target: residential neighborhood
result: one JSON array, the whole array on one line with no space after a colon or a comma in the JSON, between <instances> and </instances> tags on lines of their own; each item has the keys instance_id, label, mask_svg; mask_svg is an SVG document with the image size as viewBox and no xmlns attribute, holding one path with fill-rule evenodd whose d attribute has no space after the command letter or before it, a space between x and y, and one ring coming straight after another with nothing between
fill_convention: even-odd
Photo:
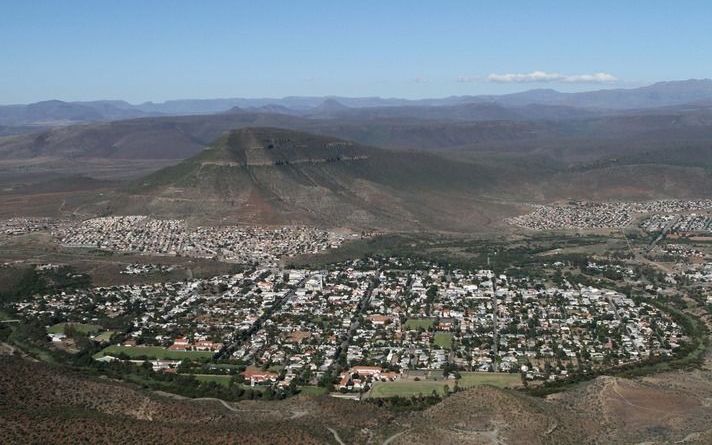
<instances>
[{"instance_id":1,"label":"residential neighborhood","mask_svg":"<svg viewBox=\"0 0 712 445\"><path fill-rule=\"evenodd\" d=\"M562 205L535 205L532 212L505 220L510 224L536 231L549 230L577 230L620 229L630 226L638 218L648 215L653 215L642 223L642 229L649 231L659 231L675 221L681 230L708 230L710 221L708 217L695 214L682 216L678 215L693 212L707 212L712 210L712 200L660 200L636 202L612 201L575 201Z\"/></svg>"},{"instance_id":2,"label":"residential neighborhood","mask_svg":"<svg viewBox=\"0 0 712 445\"><path fill-rule=\"evenodd\" d=\"M170 219L157 219L144 216L120 216L95 218L76 224L64 224L53 233L62 245L73 247L87 247L122 252L135 252L147 254L213 258L231 262L257 263L275 265L280 257L319 252L326 249L337 247L344 241L344 235L326 231L311 227L289 226L274 228L251 226L242 227L226 226L206 226L190 227L184 220Z\"/></svg>"},{"instance_id":3,"label":"residential neighborhood","mask_svg":"<svg viewBox=\"0 0 712 445\"><path fill-rule=\"evenodd\" d=\"M75 220L44 218L13 218L0 221L0 239L38 232L48 232L58 244L68 248L85 248L127 253L135 253L147 255L178 256L207 258L236 263L257 263L268 266L275 266L282 257L317 253L340 246L346 240L366 235L329 231L307 226L285 226L273 227L251 226L190 226L186 221L178 219L160 219L140 216L118 216L93 218L81 221ZM146 273L137 267L127 268L126 274Z\"/></svg>"},{"instance_id":4,"label":"residential neighborhood","mask_svg":"<svg viewBox=\"0 0 712 445\"><path fill-rule=\"evenodd\" d=\"M104 337L106 348L95 358L105 360L149 357L155 370L175 370L184 358L235 363L248 367L243 376L251 385L315 385L329 383L342 392L365 392L376 382L391 382L407 374L424 371L456 376L458 372L513 373L533 382L566 378L570 373L626 365L650 359L670 357L687 339L682 329L668 315L647 302L636 301L619 292L608 289L566 283L554 287L544 281L498 274L490 270L451 269L426 262L393 257L352 260L332 265L322 270L252 268L242 273L173 283L103 287L39 296L15 304L15 310L24 317L49 317L57 323L97 326L97 336L112 319L129 318L130 329ZM600 269L607 266L591 263L587 267Z\"/></svg>"}]
</instances>

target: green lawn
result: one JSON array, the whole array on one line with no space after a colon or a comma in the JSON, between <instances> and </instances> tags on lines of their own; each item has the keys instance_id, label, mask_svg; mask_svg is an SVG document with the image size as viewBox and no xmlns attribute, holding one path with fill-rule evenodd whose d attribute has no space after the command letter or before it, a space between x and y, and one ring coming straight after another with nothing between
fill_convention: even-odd
<instances>
[{"instance_id":1,"label":"green lawn","mask_svg":"<svg viewBox=\"0 0 712 445\"><path fill-rule=\"evenodd\" d=\"M461 377L458 383L459 387L466 388L478 385L490 385L500 387L510 387L521 386L521 378L519 373L505 373L483 372L460 372Z\"/></svg>"},{"instance_id":2,"label":"green lawn","mask_svg":"<svg viewBox=\"0 0 712 445\"><path fill-rule=\"evenodd\" d=\"M439 346L444 349L451 349L452 346L453 334L446 332L437 332L434 336L434 344Z\"/></svg>"},{"instance_id":3,"label":"green lawn","mask_svg":"<svg viewBox=\"0 0 712 445\"><path fill-rule=\"evenodd\" d=\"M116 356L123 352L130 357L135 358L144 356L155 359L178 360L189 358L194 360L207 359L213 358L213 352L191 351L174 351L161 347L153 346L143 347L137 346L133 347L118 345L111 345L96 354L95 357L96 358L106 355Z\"/></svg>"},{"instance_id":4,"label":"green lawn","mask_svg":"<svg viewBox=\"0 0 712 445\"><path fill-rule=\"evenodd\" d=\"M103 328L98 325L79 323L58 323L48 328L48 333L52 334L65 333L65 328L70 326L78 332L82 334L94 334L99 332Z\"/></svg>"},{"instance_id":5,"label":"green lawn","mask_svg":"<svg viewBox=\"0 0 712 445\"><path fill-rule=\"evenodd\" d=\"M318 396L323 395L328 393L328 392L327 388L323 387L315 386L301 386L299 387L300 391L300 394L311 396Z\"/></svg>"},{"instance_id":6,"label":"green lawn","mask_svg":"<svg viewBox=\"0 0 712 445\"><path fill-rule=\"evenodd\" d=\"M398 396L407 397L421 395L426 396L432 394L433 389L440 395L445 395L444 387L448 384L444 381L397 381L393 382L379 382L375 383L369 392L367 397L376 398L384 398Z\"/></svg>"},{"instance_id":7,"label":"green lawn","mask_svg":"<svg viewBox=\"0 0 712 445\"><path fill-rule=\"evenodd\" d=\"M199 374L192 374L196 379L201 382L214 382L228 387L232 377L231 375L221 375Z\"/></svg>"},{"instance_id":8,"label":"green lawn","mask_svg":"<svg viewBox=\"0 0 712 445\"><path fill-rule=\"evenodd\" d=\"M406 329L411 330L416 330L420 329L425 330L432 328L435 322L431 319L408 319L405 324Z\"/></svg>"}]
</instances>

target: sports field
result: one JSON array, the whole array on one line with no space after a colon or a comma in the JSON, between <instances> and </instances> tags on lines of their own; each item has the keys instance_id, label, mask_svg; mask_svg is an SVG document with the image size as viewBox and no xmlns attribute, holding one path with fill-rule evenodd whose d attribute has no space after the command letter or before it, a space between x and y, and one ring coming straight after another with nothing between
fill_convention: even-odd
<instances>
[{"instance_id":1,"label":"sports field","mask_svg":"<svg viewBox=\"0 0 712 445\"><path fill-rule=\"evenodd\" d=\"M435 345L437 345L444 349L452 349L452 343L453 335L448 332L436 332L433 339Z\"/></svg>"},{"instance_id":2,"label":"sports field","mask_svg":"<svg viewBox=\"0 0 712 445\"><path fill-rule=\"evenodd\" d=\"M232 378L232 375L222 375L200 374L192 374L196 379L201 382L212 382L217 383L221 385L228 386Z\"/></svg>"},{"instance_id":3,"label":"sports field","mask_svg":"<svg viewBox=\"0 0 712 445\"><path fill-rule=\"evenodd\" d=\"M517 373L505 373L483 372L460 372L461 377L458 381L459 387L466 388L478 385L490 385L500 387L512 387L521 386L521 376Z\"/></svg>"},{"instance_id":4,"label":"sports field","mask_svg":"<svg viewBox=\"0 0 712 445\"><path fill-rule=\"evenodd\" d=\"M376 382L368 394L368 397L375 398L384 398L396 396L406 397L422 395L424 396L431 395L434 389L440 395L444 395L445 391L444 387L448 384L444 381L397 381L393 382Z\"/></svg>"},{"instance_id":5,"label":"sports field","mask_svg":"<svg viewBox=\"0 0 712 445\"><path fill-rule=\"evenodd\" d=\"M405 324L406 329L412 330L416 330L420 329L425 330L432 328L435 322L431 319L408 319Z\"/></svg>"}]
</instances>

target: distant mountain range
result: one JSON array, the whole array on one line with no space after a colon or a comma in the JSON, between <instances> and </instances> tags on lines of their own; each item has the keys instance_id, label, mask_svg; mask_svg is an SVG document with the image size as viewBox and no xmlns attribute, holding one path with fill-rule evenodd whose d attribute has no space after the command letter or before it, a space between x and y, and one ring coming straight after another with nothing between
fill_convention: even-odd
<instances>
[{"instance_id":1,"label":"distant mountain range","mask_svg":"<svg viewBox=\"0 0 712 445\"><path fill-rule=\"evenodd\" d=\"M626 111L686 105L701 107L712 107L712 79L694 80L661 82L648 86L630 89L609 89L576 93L564 93L549 89L540 89L504 95L455 96L443 98L415 100L373 97L308 97L197 99L175 100L158 103L133 104L117 100L103 100L83 102L67 102L52 100L26 105L0 106L0 127L50 126L166 115L216 114L233 110L276 113L322 118L350 116L354 118L375 119L405 117L416 117L425 119L486 120L556 119L586 117L596 114L613 114Z\"/></svg>"},{"instance_id":2,"label":"distant mountain range","mask_svg":"<svg viewBox=\"0 0 712 445\"><path fill-rule=\"evenodd\" d=\"M4 108L2 116L15 115L10 125L0 127L0 176L9 195L54 190L64 183L87 190L81 209L90 214L132 213L185 216L219 220L224 217L248 223L298 223L348 227L453 231L465 232L491 225L516 212L522 202L550 202L563 199L639 199L705 197L712 195L712 100L709 80L658 84L640 89L570 94L540 91L493 97L449 98L450 103L383 99L310 98L286 98L279 103L247 103L242 100L184 102L182 111L193 110L191 115L165 115L154 106L142 110L123 102L45 103ZM102 194L92 196L98 180L104 188ZM56 213L58 207L51 199L46 205ZM25 122L34 117L38 123Z\"/></svg>"},{"instance_id":3,"label":"distant mountain range","mask_svg":"<svg viewBox=\"0 0 712 445\"><path fill-rule=\"evenodd\" d=\"M632 155L667 152L664 157L670 162L681 148L687 154L678 161L690 163L701 159L694 155L712 147L712 109L690 106L672 106L610 115L574 108L540 105L506 108L493 104L467 104L456 106L424 107L334 108L333 114L304 116L283 113L273 106L255 110L237 109L224 113L204 115L151 117L76 125L39 130L32 133L0 138L0 160L42 158L67 161L77 165L80 160L102 159L163 160L168 163L195 155L227 131L248 127L278 127L345 139L371 146L403 150L419 150L468 154L490 153L500 155L536 155L558 164L632 159ZM550 116L546 120L526 119L536 113ZM497 115L499 119L489 120L487 115ZM323 106L318 113L326 113Z\"/></svg>"}]
</instances>

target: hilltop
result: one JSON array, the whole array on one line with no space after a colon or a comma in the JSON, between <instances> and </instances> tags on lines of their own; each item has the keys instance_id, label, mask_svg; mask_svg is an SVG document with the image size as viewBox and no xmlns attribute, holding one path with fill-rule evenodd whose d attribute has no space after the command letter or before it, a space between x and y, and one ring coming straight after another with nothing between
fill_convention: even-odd
<instances>
[{"instance_id":1,"label":"hilltop","mask_svg":"<svg viewBox=\"0 0 712 445\"><path fill-rule=\"evenodd\" d=\"M186 215L233 219L243 222L277 224L298 223L359 228L438 228L444 230L464 230L473 225L486 224L487 218L474 190L482 191L488 189L495 178L475 165L448 160L428 153L398 152L371 147L335 138L276 128L245 128L228 133L203 152L174 166L163 169L134 183L118 211L147 212L151 214Z\"/></svg>"},{"instance_id":2,"label":"hilltop","mask_svg":"<svg viewBox=\"0 0 712 445\"><path fill-rule=\"evenodd\" d=\"M60 209L70 212L72 207L59 207L56 202L77 202L84 214L133 213L262 224L315 224L319 226L460 232L478 232L499 225L504 217L520 212L520 202L548 202L564 199L643 199L705 197L712 191L709 135L710 115L706 112L671 112L577 120L573 122L449 122L402 120L375 120L309 119L289 115L239 111L219 115L140 119L62 128L0 140L0 165L8 186L0 196L0 203L11 206L30 201L39 214L52 216ZM88 186L84 198L76 201L77 190L68 195L49 185L82 177L130 183L116 186L110 200ZM96 202L88 207L85 198Z\"/></svg>"}]
</instances>

